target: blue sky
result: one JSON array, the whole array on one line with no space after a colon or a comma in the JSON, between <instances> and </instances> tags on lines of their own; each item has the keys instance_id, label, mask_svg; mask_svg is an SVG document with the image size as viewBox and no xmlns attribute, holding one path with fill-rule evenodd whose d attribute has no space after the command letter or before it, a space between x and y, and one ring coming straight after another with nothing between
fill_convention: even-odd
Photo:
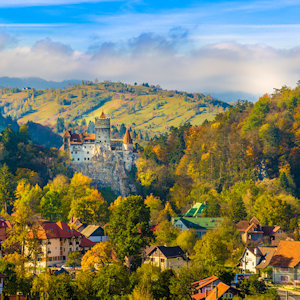
<instances>
[{"instance_id":1,"label":"blue sky","mask_svg":"<svg viewBox=\"0 0 300 300\"><path fill-rule=\"evenodd\" d=\"M125 82L149 82L164 87L191 91L218 92L241 92L255 94L261 94L285 84L293 86L300 77L300 1L291 0L263 1L186 1L168 0L162 1L134 0L130 1L64 0L0 0L0 76L16 76L20 77L37 76L52 80L79 79L117 80Z\"/></svg>"}]
</instances>

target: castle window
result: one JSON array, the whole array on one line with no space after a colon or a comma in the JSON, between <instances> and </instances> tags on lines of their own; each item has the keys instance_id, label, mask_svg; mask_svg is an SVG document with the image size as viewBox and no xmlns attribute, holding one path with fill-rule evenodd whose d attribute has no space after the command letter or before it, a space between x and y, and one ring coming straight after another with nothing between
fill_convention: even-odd
<instances>
[{"instance_id":1,"label":"castle window","mask_svg":"<svg viewBox=\"0 0 300 300\"><path fill-rule=\"evenodd\" d=\"M87 154L89 154L89 151L87 151Z\"/></svg>"},{"instance_id":2,"label":"castle window","mask_svg":"<svg viewBox=\"0 0 300 300\"><path fill-rule=\"evenodd\" d=\"M72 154L73 154L72 150L71 153Z\"/></svg>"},{"instance_id":3,"label":"castle window","mask_svg":"<svg viewBox=\"0 0 300 300\"><path fill-rule=\"evenodd\" d=\"M76 159L79 161L80 159L81 158Z\"/></svg>"},{"instance_id":4,"label":"castle window","mask_svg":"<svg viewBox=\"0 0 300 300\"><path fill-rule=\"evenodd\" d=\"M86 160L86 158L83 159Z\"/></svg>"},{"instance_id":5,"label":"castle window","mask_svg":"<svg viewBox=\"0 0 300 300\"><path fill-rule=\"evenodd\" d=\"M89 158L88 159L89 161Z\"/></svg>"}]
</instances>

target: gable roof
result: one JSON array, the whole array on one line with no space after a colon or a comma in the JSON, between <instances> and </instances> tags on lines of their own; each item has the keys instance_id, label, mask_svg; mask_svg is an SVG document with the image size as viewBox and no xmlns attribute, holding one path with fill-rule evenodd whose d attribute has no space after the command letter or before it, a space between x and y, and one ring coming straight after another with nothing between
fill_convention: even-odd
<instances>
[{"instance_id":1,"label":"gable roof","mask_svg":"<svg viewBox=\"0 0 300 300\"><path fill-rule=\"evenodd\" d=\"M254 224L256 223L251 223L245 231L247 233L262 233L264 232L260 230L260 225Z\"/></svg>"},{"instance_id":2,"label":"gable roof","mask_svg":"<svg viewBox=\"0 0 300 300\"><path fill-rule=\"evenodd\" d=\"M250 225L250 222L245 220L240 220L242 221L239 221L236 225L237 230L240 231L244 232Z\"/></svg>"},{"instance_id":3,"label":"gable roof","mask_svg":"<svg viewBox=\"0 0 300 300\"><path fill-rule=\"evenodd\" d=\"M37 230L37 236L38 238L43 240L57 238L64 238L81 237L80 244L79 246L84 247L91 247L95 245L95 243L91 241L79 232L77 230L73 229L68 225L65 223L60 221L56 222L45 221L43 222L42 222ZM28 233L30 234L28 235L32 237L32 231Z\"/></svg>"},{"instance_id":4,"label":"gable roof","mask_svg":"<svg viewBox=\"0 0 300 300\"><path fill-rule=\"evenodd\" d=\"M183 250L178 246L172 247L160 246L156 246L152 245L146 249L146 256L148 256L152 255L152 253L158 249L159 249L162 254L167 258L181 257L185 258L185 254Z\"/></svg>"},{"instance_id":5,"label":"gable roof","mask_svg":"<svg viewBox=\"0 0 300 300\"><path fill-rule=\"evenodd\" d=\"M187 228L192 229L200 229L207 230L214 229L219 223L223 221L223 218L218 217L220 218L200 217L178 217L174 218L174 225L177 221L181 221Z\"/></svg>"},{"instance_id":6,"label":"gable roof","mask_svg":"<svg viewBox=\"0 0 300 300\"><path fill-rule=\"evenodd\" d=\"M183 216L186 217L197 217L201 216L201 215L203 211L207 206L207 205L203 203L197 202L194 206L187 211Z\"/></svg>"},{"instance_id":7,"label":"gable roof","mask_svg":"<svg viewBox=\"0 0 300 300\"><path fill-rule=\"evenodd\" d=\"M297 266L300 262L300 241L280 241L278 247L271 260L270 265L274 266L285 267L293 267Z\"/></svg>"},{"instance_id":8,"label":"gable roof","mask_svg":"<svg viewBox=\"0 0 300 300\"><path fill-rule=\"evenodd\" d=\"M230 288L231 287L222 282L220 282L209 294L206 298L208 300L216 300L221 298Z\"/></svg>"},{"instance_id":9,"label":"gable roof","mask_svg":"<svg viewBox=\"0 0 300 300\"><path fill-rule=\"evenodd\" d=\"M100 236L104 236L104 230L100 227L102 226L96 225L89 225L81 231L81 235L82 233L85 237L89 238L92 235Z\"/></svg>"},{"instance_id":10,"label":"gable roof","mask_svg":"<svg viewBox=\"0 0 300 300\"><path fill-rule=\"evenodd\" d=\"M273 256L276 251L277 248L275 247L259 247L259 249L262 255L261 259L256 267L256 268L261 269L263 269L269 266L271 260Z\"/></svg>"},{"instance_id":11,"label":"gable roof","mask_svg":"<svg viewBox=\"0 0 300 300\"><path fill-rule=\"evenodd\" d=\"M212 283L217 280L219 280L219 278L218 277L213 275L214 276L211 276L206 278L192 283L192 287L193 285L196 289L200 289L210 284L211 283Z\"/></svg>"}]
</instances>

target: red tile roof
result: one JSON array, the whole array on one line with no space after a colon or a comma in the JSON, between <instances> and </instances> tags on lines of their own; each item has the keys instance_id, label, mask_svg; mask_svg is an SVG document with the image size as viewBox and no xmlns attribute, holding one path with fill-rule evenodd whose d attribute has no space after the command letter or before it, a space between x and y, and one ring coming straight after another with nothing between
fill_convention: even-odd
<instances>
[{"instance_id":1,"label":"red tile roof","mask_svg":"<svg viewBox=\"0 0 300 300\"><path fill-rule=\"evenodd\" d=\"M97 243L92 242L91 240L87 238L83 235L82 236L80 244L80 247L84 248L88 247L92 247Z\"/></svg>"},{"instance_id":2,"label":"red tile roof","mask_svg":"<svg viewBox=\"0 0 300 300\"><path fill-rule=\"evenodd\" d=\"M300 262L300 241L280 241L276 251L273 256L271 260L270 265L274 266L285 267L293 267L297 266Z\"/></svg>"},{"instance_id":3,"label":"red tile roof","mask_svg":"<svg viewBox=\"0 0 300 300\"><path fill-rule=\"evenodd\" d=\"M39 239L47 239L60 238L64 238L81 237L81 242L80 246L83 247L92 247L96 244L95 243L91 241L79 232L77 230L73 229L68 225L65 223L60 221L56 222L45 221L47 222L41 222L40 227L37 231L37 235ZM30 235L32 236L32 232Z\"/></svg>"},{"instance_id":4,"label":"red tile roof","mask_svg":"<svg viewBox=\"0 0 300 300\"><path fill-rule=\"evenodd\" d=\"M217 280L219 280L219 278L218 277L213 275L214 276L211 276L207 278L203 279L199 281L193 282L192 285L193 286L197 289L200 289L213 282Z\"/></svg>"}]
</instances>

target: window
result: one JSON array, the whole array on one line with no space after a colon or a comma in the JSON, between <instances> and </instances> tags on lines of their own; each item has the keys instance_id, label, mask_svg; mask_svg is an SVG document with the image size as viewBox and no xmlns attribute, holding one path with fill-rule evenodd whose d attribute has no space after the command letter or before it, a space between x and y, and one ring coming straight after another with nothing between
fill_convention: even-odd
<instances>
[{"instance_id":1,"label":"window","mask_svg":"<svg viewBox=\"0 0 300 300\"><path fill-rule=\"evenodd\" d=\"M165 259L161 259L161 262L164 263L165 261Z\"/></svg>"},{"instance_id":2,"label":"window","mask_svg":"<svg viewBox=\"0 0 300 300\"><path fill-rule=\"evenodd\" d=\"M86 158L83 159L86 160Z\"/></svg>"},{"instance_id":3,"label":"window","mask_svg":"<svg viewBox=\"0 0 300 300\"><path fill-rule=\"evenodd\" d=\"M80 159L81 158L76 159L79 161Z\"/></svg>"},{"instance_id":4,"label":"window","mask_svg":"<svg viewBox=\"0 0 300 300\"><path fill-rule=\"evenodd\" d=\"M89 151L87 151L87 154L89 154Z\"/></svg>"},{"instance_id":5,"label":"window","mask_svg":"<svg viewBox=\"0 0 300 300\"><path fill-rule=\"evenodd\" d=\"M90 158L87 159L90 160Z\"/></svg>"},{"instance_id":6,"label":"window","mask_svg":"<svg viewBox=\"0 0 300 300\"><path fill-rule=\"evenodd\" d=\"M61 248L60 246L60 250L63 250L62 246Z\"/></svg>"}]
</instances>

